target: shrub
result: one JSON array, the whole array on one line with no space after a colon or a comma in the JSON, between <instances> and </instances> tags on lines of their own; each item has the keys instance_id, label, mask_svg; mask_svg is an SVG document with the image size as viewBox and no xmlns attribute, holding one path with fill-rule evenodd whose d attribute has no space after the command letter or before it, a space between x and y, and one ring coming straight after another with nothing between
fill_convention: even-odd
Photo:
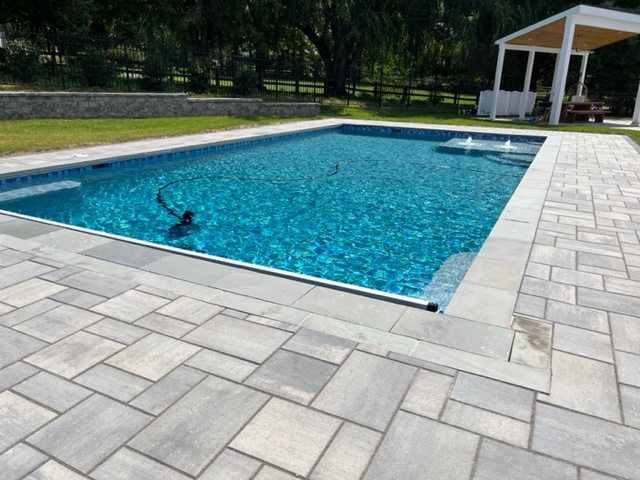
<instances>
[{"instance_id":1,"label":"shrub","mask_svg":"<svg viewBox=\"0 0 640 480\"><path fill-rule=\"evenodd\" d=\"M41 65L40 56L38 52L31 43L25 40L18 39L7 41L6 54L6 64L10 75L17 81L23 83L32 83L36 81L41 70Z\"/></svg>"},{"instance_id":2,"label":"shrub","mask_svg":"<svg viewBox=\"0 0 640 480\"><path fill-rule=\"evenodd\" d=\"M165 79L171 70L172 52L160 44L152 44L148 46L144 63L142 69L141 85L143 89L151 91L162 91L164 88Z\"/></svg>"},{"instance_id":3,"label":"shrub","mask_svg":"<svg viewBox=\"0 0 640 480\"><path fill-rule=\"evenodd\" d=\"M244 66L237 69L233 82L234 90L234 95L247 96L254 95L257 91L257 76L255 72L251 67Z\"/></svg>"},{"instance_id":4,"label":"shrub","mask_svg":"<svg viewBox=\"0 0 640 480\"><path fill-rule=\"evenodd\" d=\"M199 94L209 93L211 91L212 71L211 62L209 58L192 58L189 67L189 88L191 92Z\"/></svg>"},{"instance_id":5,"label":"shrub","mask_svg":"<svg viewBox=\"0 0 640 480\"><path fill-rule=\"evenodd\" d=\"M80 62L81 68L88 86L91 87L109 87L115 78L115 72L114 68L109 61L107 54L104 50L95 46L88 46L85 50Z\"/></svg>"}]
</instances>

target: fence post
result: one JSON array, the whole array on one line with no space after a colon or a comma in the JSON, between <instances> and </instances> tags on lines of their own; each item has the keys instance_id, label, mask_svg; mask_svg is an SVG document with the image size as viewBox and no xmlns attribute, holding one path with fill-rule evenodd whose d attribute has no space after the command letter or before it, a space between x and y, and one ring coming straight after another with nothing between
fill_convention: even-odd
<instances>
[{"instance_id":1,"label":"fence post","mask_svg":"<svg viewBox=\"0 0 640 480\"><path fill-rule=\"evenodd\" d=\"M62 63L62 50L59 37L59 33L57 30L55 31L57 50L58 48L58 56L60 59L60 75L62 87L63 90L66 90L66 87L64 73L64 67Z\"/></svg>"},{"instance_id":2,"label":"fence post","mask_svg":"<svg viewBox=\"0 0 640 480\"><path fill-rule=\"evenodd\" d=\"M236 97L236 64L237 60L235 56L233 56L231 61L232 61L231 69L232 85L232 97Z\"/></svg>"},{"instance_id":3,"label":"fence post","mask_svg":"<svg viewBox=\"0 0 640 480\"><path fill-rule=\"evenodd\" d=\"M316 101L316 97L317 73L314 69L313 78L313 100L314 104Z\"/></svg>"},{"instance_id":4,"label":"fence post","mask_svg":"<svg viewBox=\"0 0 640 480\"><path fill-rule=\"evenodd\" d=\"M349 86L351 81L351 70L349 69L348 77L344 80L344 84L347 96L347 107L351 106L350 105L350 90Z\"/></svg>"},{"instance_id":5,"label":"fence post","mask_svg":"<svg viewBox=\"0 0 640 480\"><path fill-rule=\"evenodd\" d=\"M275 60L275 76L276 96L276 101L279 101L279 61L277 57Z\"/></svg>"},{"instance_id":6,"label":"fence post","mask_svg":"<svg viewBox=\"0 0 640 480\"><path fill-rule=\"evenodd\" d=\"M127 90L129 92L131 92L130 77L128 61L127 46L127 44L125 40L124 43L124 60L125 74Z\"/></svg>"},{"instance_id":7,"label":"fence post","mask_svg":"<svg viewBox=\"0 0 640 480\"><path fill-rule=\"evenodd\" d=\"M382 100L382 93L383 86L382 88L383 76L383 67L381 64L380 68L379 85L378 94L379 92L378 103L378 107L381 108Z\"/></svg>"}]
</instances>

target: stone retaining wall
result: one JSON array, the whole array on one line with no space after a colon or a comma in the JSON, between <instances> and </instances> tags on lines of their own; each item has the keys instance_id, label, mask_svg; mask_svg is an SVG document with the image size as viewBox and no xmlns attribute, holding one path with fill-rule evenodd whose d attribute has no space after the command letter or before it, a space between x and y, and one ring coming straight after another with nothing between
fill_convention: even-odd
<instances>
[{"instance_id":1,"label":"stone retaining wall","mask_svg":"<svg viewBox=\"0 0 640 480\"><path fill-rule=\"evenodd\" d=\"M0 119L61 118L116 118L141 117L198 116L247 115L315 115L319 113L319 103L268 103L256 98L241 99L237 98L188 98L187 94L131 93L87 93L65 92L1 92L0 97Z\"/></svg>"}]
</instances>

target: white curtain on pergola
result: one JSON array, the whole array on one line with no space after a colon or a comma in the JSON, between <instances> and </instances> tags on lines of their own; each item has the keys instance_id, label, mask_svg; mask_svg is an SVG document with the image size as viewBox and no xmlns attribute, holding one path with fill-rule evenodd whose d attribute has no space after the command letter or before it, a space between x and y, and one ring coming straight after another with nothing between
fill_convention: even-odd
<instances>
[{"instance_id":1,"label":"white curtain on pergola","mask_svg":"<svg viewBox=\"0 0 640 480\"><path fill-rule=\"evenodd\" d=\"M583 5L579 5L500 39L496 41L499 49L495 78L493 101L490 118L495 120L506 49L529 52L524 84L523 93L528 92L531 80L534 61L536 52L557 54L550 99L552 103L549 123L556 126L559 122L571 55L582 55L582 60L577 95L581 95L581 87L585 79L589 53L598 48L640 34L640 15L632 14ZM640 122L640 85L639 83L632 123L636 127ZM519 118L525 118L525 101L526 95L522 95L519 110Z\"/></svg>"}]
</instances>

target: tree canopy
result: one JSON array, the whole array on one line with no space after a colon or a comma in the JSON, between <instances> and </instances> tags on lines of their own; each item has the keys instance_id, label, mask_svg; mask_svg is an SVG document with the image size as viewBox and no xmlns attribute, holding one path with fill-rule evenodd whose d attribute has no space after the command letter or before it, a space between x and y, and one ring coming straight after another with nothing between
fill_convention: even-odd
<instances>
[{"instance_id":1,"label":"tree canopy","mask_svg":"<svg viewBox=\"0 0 640 480\"><path fill-rule=\"evenodd\" d=\"M463 79L488 81L492 78L497 50L494 43L497 38L571 7L578 3L572 0L256 0L24 0L0 0L0 24L10 25L14 29L34 31L54 31L135 39L143 41L163 39L189 46L195 52L248 54L265 58L290 57L315 64L324 69L330 88L338 92L344 91L348 72L358 71L371 73L383 68L387 74L402 79L453 76ZM635 88L640 71L640 54L636 38L598 50L590 63L590 81L602 88L619 89ZM585 4L640 13L637 0L584 0ZM510 69L519 73L524 67L524 60L514 53ZM544 76L552 59L541 57L539 75ZM514 81L523 75L513 74Z\"/></svg>"}]
</instances>

